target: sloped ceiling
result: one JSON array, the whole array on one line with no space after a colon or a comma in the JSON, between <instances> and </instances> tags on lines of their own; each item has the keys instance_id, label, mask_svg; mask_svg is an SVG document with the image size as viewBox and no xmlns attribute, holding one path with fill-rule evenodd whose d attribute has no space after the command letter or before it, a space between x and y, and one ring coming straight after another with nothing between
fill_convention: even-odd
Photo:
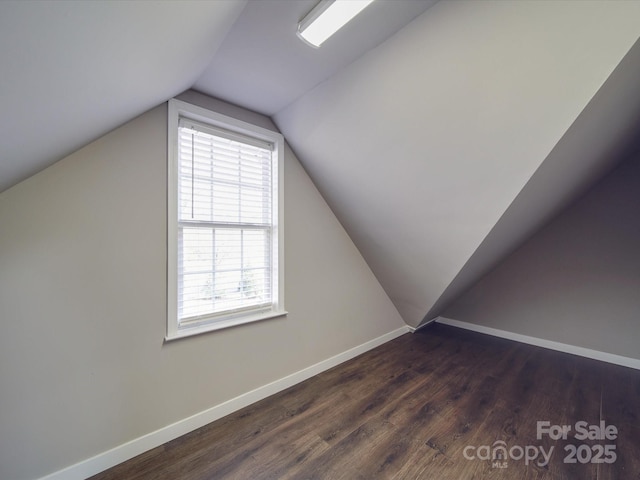
<instances>
[{"instance_id":1,"label":"sloped ceiling","mask_svg":"<svg viewBox=\"0 0 640 480\"><path fill-rule=\"evenodd\" d=\"M187 89L195 89L273 117L408 324L415 325L438 310L609 165L618 146L629 136L640 99L635 86L640 84L637 62L623 62L616 81L605 83L640 35L640 1L574 1L378 0L320 49L311 49L295 37L295 26L317 0L252 0L112 2L108 1L5 2L0 2L0 98L5 114L0 135L0 192L137 115ZM617 105L624 111L615 121L600 116L613 114Z\"/></svg>"},{"instance_id":2,"label":"sloped ceiling","mask_svg":"<svg viewBox=\"0 0 640 480\"><path fill-rule=\"evenodd\" d=\"M449 285L425 317L425 322L441 314L451 301L455 300L511 252L532 236L561 210L619 163L640 149L640 97L633 93L640 84L640 39L630 50L527 183L471 257Z\"/></svg>"},{"instance_id":3,"label":"sloped ceiling","mask_svg":"<svg viewBox=\"0 0 640 480\"><path fill-rule=\"evenodd\" d=\"M438 3L394 36L274 116L276 122L351 235L406 322L414 326L420 323L476 250L640 35L640 2L561 2L446 1ZM572 184L572 176L582 177L582 165L578 160L556 185ZM529 184L531 208L545 193L545 183ZM578 148L572 152L578 159L589 151ZM593 164L585 161L584 169L593 169ZM629 102L637 94L629 91ZM534 220L516 219L524 224Z\"/></svg>"},{"instance_id":4,"label":"sloped ceiling","mask_svg":"<svg viewBox=\"0 0 640 480\"><path fill-rule=\"evenodd\" d=\"M386 39L434 4L437 0L378 0L370 5L344 28L340 30L318 49L311 48L296 37L297 23L317 4L319 0L256 0L250 1L213 59L209 67L194 85L194 89L269 116L276 113Z\"/></svg>"},{"instance_id":5,"label":"sloped ceiling","mask_svg":"<svg viewBox=\"0 0 640 480\"><path fill-rule=\"evenodd\" d=\"M0 4L0 98L3 116L0 131L0 192L24 179L138 115L191 87L206 67L245 5L246 0L132 2L93 1L26 1L2 0Z\"/></svg>"}]
</instances>

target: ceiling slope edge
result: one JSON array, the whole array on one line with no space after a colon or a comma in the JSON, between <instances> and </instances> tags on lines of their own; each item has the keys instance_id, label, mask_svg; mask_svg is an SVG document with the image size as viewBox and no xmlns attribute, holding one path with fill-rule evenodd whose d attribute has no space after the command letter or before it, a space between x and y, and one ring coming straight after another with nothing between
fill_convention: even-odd
<instances>
[{"instance_id":1,"label":"ceiling slope edge","mask_svg":"<svg viewBox=\"0 0 640 480\"><path fill-rule=\"evenodd\" d=\"M190 87L206 68L245 6L248 0L222 0L217 2L192 2L187 9L182 2L62 2L0 2L0 63L3 67L3 77L0 86L0 102L7 114L0 133L0 193L44 169L102 136Z\"/></svg>"},{"instance_id":2,"label":"ceiling slope edge","mask_svg":"<svg viewBox=\"0 0 640 480\"><path fill-rule=\"evenodd\" d=\"M439 2L398 33L272 117L407 323L416 327L445 292L565 134L614 71L639 36L640 4L591 3L578 9L573 2Z\"/></svg>"},{"instance_id":3,"label":"ceiling slope edge","mask_svg":"<svg viewBox=\"0 0 640 480\"><path fill-rule=\"evenodd\" d=\"M637 94L637 87L640 83L640 38L632 47L560 140L463 267L425 316L421 324L426 323L439 315L455 300L561 212L580 197L599 180L640 147L638 136L640 132L640 98Z\"/></svg>"}]
</instances>

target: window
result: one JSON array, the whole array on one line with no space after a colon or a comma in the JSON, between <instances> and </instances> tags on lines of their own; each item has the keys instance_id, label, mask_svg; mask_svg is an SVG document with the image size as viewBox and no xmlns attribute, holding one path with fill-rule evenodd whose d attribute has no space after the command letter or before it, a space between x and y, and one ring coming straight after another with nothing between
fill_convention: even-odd
<instances>
[{"instance_id":1,"label":"window","mask_svg":"<svg viewBox=\"0 0 640 480\"><path fill-rule=\"evenodd\" d=\"M176 100L171 100L169 106L168 305L167 339L177 338L285 314L283 307L282 223L281 204L282 184L280 178L284 139L280 134Z\"/></svg>"}]
</instances>

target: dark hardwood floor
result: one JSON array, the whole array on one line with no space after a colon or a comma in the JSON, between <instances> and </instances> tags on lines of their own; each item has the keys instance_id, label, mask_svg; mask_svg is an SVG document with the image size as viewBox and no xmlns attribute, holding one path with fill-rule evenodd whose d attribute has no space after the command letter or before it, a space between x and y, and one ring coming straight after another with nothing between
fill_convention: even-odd
<instances>
[{"instance_id":1,"label":"dark hardwood floor","mask_svg":"<svg viewBox=\"0 0 640 480\"><path fill-rule=\"evenodd\" d=\"M435 324L414 334L407 334L339 366L91 478L95 480L206 479L396 479L625 479L640 479L640 371L638 371ZM576 439L576 422L583 422L592 430L603 421L618 428L617 439ZM550 426L571 426L566 439L537 438L537 421L548 421ZM541 449L547 454L553 448L548 465L543 463ZM567 456L576 463L564 463ZM497 454L507 452L504 459Z\"/></svg>"}]
</instances>

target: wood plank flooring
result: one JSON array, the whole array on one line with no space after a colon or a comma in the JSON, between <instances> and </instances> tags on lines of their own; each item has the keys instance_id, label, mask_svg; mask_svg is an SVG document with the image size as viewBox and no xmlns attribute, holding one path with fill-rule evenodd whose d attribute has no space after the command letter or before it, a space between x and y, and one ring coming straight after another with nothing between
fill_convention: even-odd
<instances>
[{"instance_id":1,"label":"wood plank flooring","mask_svg":"<svg viewBox=\"0 0 640 480\"><path fill-rule=\"evenodd\" d=\"M362 479L541 479L619 480L640 479L640 371L633 370L436 324L413 334L407 334L306 381L95 476L91 480L170 480ZM601 420L618 428L616 440L575 439L575 423L581 421L598 426ZM566 439L537 438L537 420L572 427ZM600 446L615 445L615 463L591 463ZM569 452L565 448L577 450L576 463L564 463ZM506 458L491 458L499 446L506 446ZM553 448L548 464L543 463L540 448L547 452ZM520 455L528 451L539 456L530 461Z\"/></svg>"}]
</instances>

